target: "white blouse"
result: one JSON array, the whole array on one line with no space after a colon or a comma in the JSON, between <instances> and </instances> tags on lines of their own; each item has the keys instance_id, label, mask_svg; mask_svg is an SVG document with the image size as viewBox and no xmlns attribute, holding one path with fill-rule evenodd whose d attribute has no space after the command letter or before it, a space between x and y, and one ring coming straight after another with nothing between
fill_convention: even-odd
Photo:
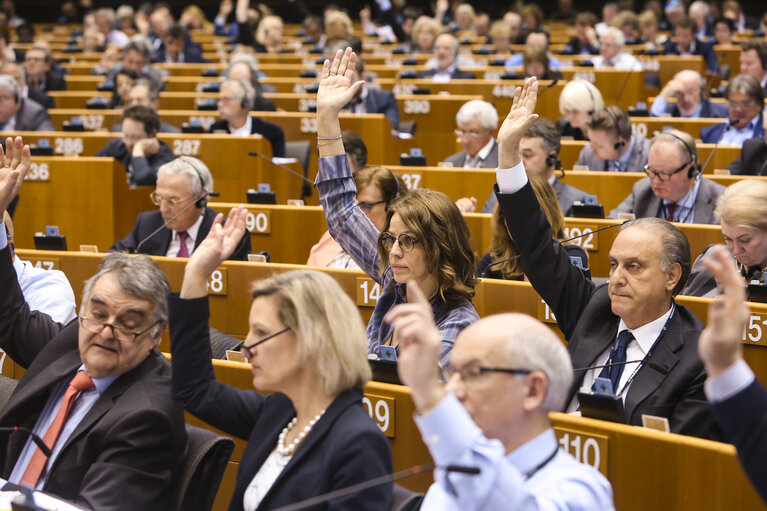
<instances>
[{"instance_id":1,"label":"white blouse","mask_svg":"<svg viewBox=\"0 0 767 511\"><path fill-rule=\"evenodd\" d=\"M260 504L263 499L292 457L280 455L277 444L274 449L262 465L248 486L243 497L243 505L244 511L254 511Z\"/></svg>"}]
</instances>

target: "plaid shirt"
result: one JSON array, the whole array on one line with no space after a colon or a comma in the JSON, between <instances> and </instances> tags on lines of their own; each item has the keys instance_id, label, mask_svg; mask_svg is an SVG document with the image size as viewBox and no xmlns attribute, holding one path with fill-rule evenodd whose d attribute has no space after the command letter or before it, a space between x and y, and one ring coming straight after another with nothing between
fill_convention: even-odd
<instances>
[{"instance_id":1,"label":"plaid shirt","mask_svg":"<svg viewBox=\"0 0 767 511\"><path fill-rule=\"evenodd\" d=\"M386 343L393 333L393 328L382 320L385 315L393 306L407 301L405 284L396 284L391 267L387 267L381 275L380 270L380 260L377 243L380 233L358 206L355 183L353 179L346 155L319 158L319 171L315 182L325 214L330 233L334 238L368 276L378 283L382 290L366 330L369 342L368 353L379 355L379 346ZM459 305L452 307L434 305L432 308L434 319L442 339L440 354L440 366L444 366L449 358L449 353L458 334L467 326L479 318L471 302L464 299Z\"/></svg>"}]
</instances>

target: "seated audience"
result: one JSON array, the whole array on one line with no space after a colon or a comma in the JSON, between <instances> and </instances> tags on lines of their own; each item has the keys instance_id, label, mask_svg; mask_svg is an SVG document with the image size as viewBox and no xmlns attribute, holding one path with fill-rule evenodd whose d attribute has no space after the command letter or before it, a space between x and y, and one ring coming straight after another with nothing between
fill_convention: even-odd
<instances>
[{"instance_id":1,"label":"seated audience","mask_svg":"<svg viewBox=\"0 0 767 511\"><path fill-rule=\"evenodd\" d=\"M562 116L556 121L556 127L562 137L569 137L575 140L587 140L587 122L591 114L598 110L602 110L605 106L601 93L592 83L581 79L568 80L561 92L559 100L559 111Z\"/></svg>"},{"instance_id":2,"label":"seated audience","mask_svg":"<svg viewBox=\"0 0 767 511\"><path fill-rule=\"evenodd\" d=\"M240 52L233 55L229 62L229 66L226 72L227 78L235 80L244 80L250 83L254 90L255 94L255 98L253 106L250 110L261 111L276 111L276 106L272 100L263 96L264 92L276 92L272 90L267 90L267 87L258 80L263 75L258 68L258 63L255 56L247 53Z\"/></svg>"},{"instance_id":3,"label":"seated audience","mask_svg":"<svg viewBox=\"0 0 767 511\"><path fill-rule=\"evenodd\" d=\"M344 110L350 113L364 114L369 113L371 114L376 113L384 114L390 122L392 134L396 136L399 131L399 114L398 105L394 94L390 91L378 89L368 85L363 62L359 59L353 79L355 82L361 80L365 82L355 97L353 97L349 104L345 106Z\"/></svg>"},{"instance_id":4,"label":"seated audience","mask_svg":"<svg viewBox=\"0 0 767 511\"><path fill-rule=\"evenodd\" d=\"M274 509L391 473L392 461L387 439L362 405L363 387L371 377L362 322L353 302L331 276L314 271L301 270L284 273L253 284L248 334L240 351L252 366L254 392L217 382L210 356L208 282L211 274L230 254L245 231L245 208L234 208L222 229L220 214L212 231L187 262L180 293L170 294L171 348L173 359L173 396L188 412L226 433L248 441L239 466L229 510ZM387 511L391 508L392 485L384 484L333 500L333 506L370 511Z\"/></svg>"},{"instance_id":5,"label":"seated audience","mask_svg":"<svg viewBox=\"0 0 767 511\"><path fill-rule=\"evenodd\" d=\"M725 91L725 96L727 100L729 114L726 122L700 129L700 138L703 143L717 143L741 146L747 140L765 136L764 124L762 113L764 106L764 93L757 80L752 75L738 75L729 81Z\"/></svg>"},{"instance_id":6,"label":"seated audience","mask_svg":"<svg viewBox=\"0 0 767 511\"><path fill-rule=\"evenodd\" d=\"M767 176L767 143L764 136L756 138L753 138L745 141L742 147L741 156L732 162L727 167L731 174L740 175L756 175Z\"/></svg>"},{"instance_id":7,"label":"seated audience","mask_svg":"<svg viewBox=\"0 0 767 511\"><path fill-rule=\"evenodd\" d=\"M119 109L126 106L128 93L134 81L138 79L139 74L130 69L122 68L117 71L114 77L114 89L112 97L108 105L110 109Z\"/></svg>"},{"instance_id":8,"label":"seated audience","mask_svg":"<svg viewBox=\"0 0 767 511\"><path fill-rule=\"evenodd\" d=\"M116 28L116 22L114 10L108 7L99 8L95 13L95 27L103 34L106 45L111 45L123 48L129 43L129 37L124 33Z\"/></svg>"},{"instance_id":9,"label":"seated audience","mask_svg":"<svg viewBox=\"0 0 767 511\"><path fill-rule=\"evenodd\" d=\"M733 45L733 37L735 30L733 22L726 18L717 18L713 24L713 35L715 44L720 45Z\"/></svg>"},{"instance_id":10,"label":"seated audience","mask_svg":"<svg viewBox=\"0 0 767 511\"><path fill-rule=\"evenodd\" d=\"M610 212L610 218L617 218L620 213L633 213L637 218L652 217L663 218L670 222L708 224L716 223L714 212L717 199L725 189L722 185L701 176L695 140L688 134L677 130L669 130L657 134L651 141L647 164L644 169L647 176L634 184L631 194L615 209Z\"/></svg>"},{"instance_id":11,"label":"seated audience","mask_svg":"<svg viewBox=\"0 0 767 511\"><path fill-rule=\"evenodd\" d=\"M18 83L13 77L6 75L0 75L0 130L5 132L22 131L55 131L54 127L47 112L43 106L33 100L23 97Z\"/></svg>"},{"instance_id":12,"label":"seated audience","mask_svg":"<svg viewBox=\"0 0 767 511\"><path fill-rule=\"evenodd\" d=\"M642 172L647 161L648 150L650 143L644 136L632 133L631 123L627 112L619 107L611 106L596 111L590 115L586 125L588 131L587 136L590 142L580 152L576 165L586 165L590 170L628 172Z\"/></svg>"},{"instance_id":13,"label":"seated audience","mask_svg":"<svg viewBox=\"0 0 767 511\"><path fill-rule=\"evenodd\" d=\"M740 3L736 0L727 0L722 7L722 15L727 18L732 19L739 32L744 32L748 30L757 30L759 27L759 22L758 18L745 14Z\"/></svg>"},{"instance_id":14,"label":"seated audience","mask_svg":"<svg viewBox=\"0 0 767 511\"><path fill-rule=\"evenodd\" d=\"M477 271L478 277L511 280L524 280L522 265L513 241L510 237L501 212L497 202L492 214L492 237L489 250L478 262ZM554 189L543 178L528 171L528 176L537 199L557 240L561 242L565 239L564 230L565 222ZM588 268L588 257L585 251L578 245L565 245L564 248L571 257L576 257L580 259L584 268Z\"/></svg>"},{"instance_id":15,"label":"seated audience","mask_svg":"<svg viewBox=\"0 0 767 511\"><path fill-rule=\"evenodd\" d=\"M101 62L93 68L93 74L107 74L108 78L114 80L115 75L122 69L128 69L133 71L141 77L145 77L152 81L157 88L161 90L164 86L164 78L167 72L151 66L150 60L152 49L151 43L146 37L139 35L134 35L123 49L121 62L113 64L109 49L105 52L104 57Z\"/></svg>"},{"instance_id":16,"label":"seated audience","mask_svg":"<svg viewBox=\"0 0 767 511\"><path fill-rule=\"evenodd\" d=\"M127 174L128 182L132 185L155 185L158 169L166 163L175 159L172 149L165 143L157 139L160 122L157 112L150 107L137 105L124 109L122 117L122 138L110 139L105 146L98 151L96 156L106 156L113 157L125 167Z\"/></svg>"},{"instance_id":17,"label":"seated audience","mask_svg":"<svg viewBox=\"0 0 767 511\"><path fill-rule=\"evenodd\" d=\"M25 52L24 65L27 76L27 84L31 89L45 92L55 90L66 90L66 84L64 76L52 70L51 52L46 48L34 45Z\"/></svg>"},{"instance_id":18,"label":"seated audience","mask_svg":"<svg viewBox=\"0 0 767 511\"><path fill-rule=\"evenodd\" d=\"M55 108L55 103L52 97L45 92L37 89L30 89L26 80L26 72L24 67L12 62L6 62L0 65L0 74L13 77L16 81L21 92L21 97L29 99L39 104L45 109Z\"/></svg>"},{"instance_id":19,"label":"seated audience","mask_svg":"<svg viewBox=\"0 0 767 511\"><path fill-rule=\"evenodd\" d=\"M735 259L745 284L754 280L764 282L767 271L767 182L745 178L730 185L718 199L714 215L720 222L724 239L731 254ZM702 252L693 265L689 280L682 294L694 296L714 297L719 293L714 277L706 270L704 262L712 253L714 245L710 245Z\"/></svg>"},{"instance_id":20,"label":"seated audience","mask_svg":"<svg viewBox=\"0 0 767 511\"><path fill-rule=\"evenodd\" d=\"M525 133L520 142L520 152L528 175L535 175L547 181L553 188L563 216L572 216L572 208L575 201L584 202L588 194L561 181L555 174L557 170L561 171L564 179L564 173L559 156L561 145L561 137L552 123L546 119L538 119ZM491 192L483 208L483 213L492 212L497 200L494 192Z\"/></svg>"},{"instance_id":21,"label":"seated audience","mask_svg":"<svg viewBox=\"0 0 767 511\"><path fill-rule=\"evenodd\" d=\"M468 226L454 202L444 194L430 190L419 189L397 198L390 204L382 231L378 230L357 205L355 186L341 139L338 112L356 93L362 82L352 84L356 55L348 47L345 52L339 51L332 62L325 60L317 98L317 122L320 157L316 184L331 235L369 276L380 285L381 291L367 329L369 354L380 355L380 345L394 345L391 327L383 322L383 316L393 305L407 301L405 283L412 278L426 292L430 299L442 340L441 363L445 363L457 333L479 317L470 301L476 284L475 271L475 256L471 247Z\"/></svg>"},{"instance_id":22,"label":"seated audience","mask_svg":"<svg viewBox=\"0 0 767 511\"><path fill-rule=\"evenodd\" d=\"M656 55L662 52L663 46L668 39L667 35L659 33L659 25L658 18L652 10L647 9L639 13L638 20L641 38L645 41L642 53Z\"/></svg>"},{"instance_id":23,"label":"seated audience","mask_svg":"<svg viewBox=\"0 0 767 511\"><path fill-rule=\"evenodd\" d=\"M676 73L672 79L663 88L651 106L650 115L654 117L668 116L675 117L698 118L728 117L728 110L725 104L711 102L706 96L706 79L695 70L683 70ZM673 98L676 102L672 103Z\"/></svg>"},{"instance_id":24,"label":"seated audience","mask_svg":"<svg viewBox=\"0 0 767 511\"><path fill-rule=\"evenodd\" d=\"M179 19L179 24L188 30L203 30L209 32L213 31L214 25L207 18L201 8L196 5L188 5L183 10Z\"/></svg>"},{"instance_id":25,"label":"seated audience","mask_svg":"<svg viewBox=\"0 0 767 511\"><path fill-rule=\"evenodd\" d=\"M247 20L247 14L248 0L237 0L237 4L235 9L238 26L238 42L243 45L247 45L253 47L257 53L279 53L283 52L283 23L280 17L272 15L265 16L259 22L254 34L249 27Z\"/></svg>"},{"instance_id":26,"label":"seated audience","mask_svg":"<svg viewBox=\"0 0 767 511\"><path fill-rule=\"evenodd\" d=\"M706 262L707 269L721 284L724 291L708 308L708 325L701 334L699 342L699 351L708 375L704 388L715 418L723 431L725 441L732 443L735 447L743 469L763 501L767 503L767 488L763 477L767 452L763 430L767 408L767 393L743 358L742 335L747 325L748 309L745 303L742 284L732 262L724 250L718 250Z\"/></svg>"},{"instance_id":27,"label":"seated audience","mask_svg":"<svg viewBox=\"0 0 767 511\"><path fill-rule=\"evenodd\" d=\"M162 43L152 57L152 61L163 63L203 63L208 61L202 57L202 47L198 44L193 42L183 25L174 22L168 29L162 39Z\"/></svg>"},{"instance_id":28,"label":"seated audience","mask_svg":"<svg viewBox=\"0 0 767 511\"><path fill-rule=\"evenodd\" d=\"M696 0L689 5L688 10L689 17L694 20L697 28L695 34L695 38L704 41L706 41L714 32L712 20L713 19L710 15L711 10L709 4L703 0Z\"/></svg>"},{"instance_id":29,"label":"seated audience","mask_svg":"<svg viewBox=\"0 0 767 511\"><path fill-rule=\"evenodd\" d=\"M512 10L510 10L504 13L503 20L511 28L511 40L512 44L524 44L524 39L522 31L522 18L519 13Z\"/></svg>"},{"instance_id":30,"label":"seated audience","mask_svg":"<svg viewBox=\"0 0 767 511\"><path fill-rule=\"evenodd\" d=\"M740 65L740 73L753 76L759 83L766 97L767 95L767 42L759 39L752 39L742 45L739 59Z\"/></svg>"},{"instance_id":31,"label":"seated audience","mask_svg":"<svg viewBox=\"0 0 767 511\"><path fill-rule=\"evenodd\" d=\"M249 136L255 134L260 134L270 142L273 156L280 157L285 157L285 137L282 128L276 124L262 120L249 114L255 100L255 92L250 83L244 80L227 79L221 84L218 102L218 112L221 119L210 126L210 133L228 133L239 136Z\"/></svg>"},{"instance_id":32,"label":"seated audience","mask_svg":"<svg viewBox=\"0 0 767 511\"><path fill-rule=\"evenodd\" d=\"M26 370L14 392L0 412L0 427L26 427L41 437L54 453L46 458L27 433L19 432L0 436L0 464L3 468L2 477L12 483L43 491L88 509L121 509L168 510L187 447L183 411L171 399L170 363L157 349L168 321L166 298L170 290L166 276L150 258L113 254L105 257L95 275L85 283L79 320L60 325L47 315L29 309L19 286L11 260L4 227L0 224L0 311L0 348ZM8 139L0 175L0 210L6 210L12 197L16 195L30 166L30 151L18 136L15 141Z\"/></svg>"},{"instance_id":33,"label":"seated audience","mask_svg":"<svg viewBox=\"0 0 767 511\"><path fill-rule=\"evenodd\" d=\"M446 82L452 79L472 79L476 78L474 74L459 69L457 63L459 48L459 41L455 36L449 33L442 33L435 39L433 52L436 60L436 68L420 71L417 75L418 78L429 78L439 82Z\"/></svg>"},{"instance_id":34,"label":"seated audience","mask_svg":"<svg viewBox=\"0 0 767 511\"><path fill-rule=\"evenodd\" d=\"M113 252L120 251L172 257L189 257L204 240L211 228L218 213L213 209L206 207L208 198L213 195L213 179L207 166L201 161L192 157L183 156L164 165L158 171L155 191L149 196L159 210L140 213L131 233L124 239L115 243L108 251ZM230 258L234 260L246 260L251 248L250 233L246 232L239 241Z\"/></svg>"},{"instance_id":35,"label":"seated audience","mask_svg":"<svg viewBox=\"0 0 767 511\"><path fill-rule=\"evenodd\" d=\"M65 274L58 270L35 267L32 262L21 260L14 252L14 227L10 216L6 210L3 216L5 224L6 236L11 258L21 292L31 311L39 311L48 315L56 322L64 325L76 318L76 308L74 292Z\"/></svg>"},{"instance_id":36,"label":"seated audience","mask_svg":"<svg viewBox=\"0 0 767 511\"><path fill-rule=\"evenodd\" d=\"M411 42L410 53L432 54L435 41L440 34L442 30L440 23L433 18L426 16L420 16L415 23L411 34L412 44Z\"/></svg>"},{"instance_id":37,"label":"seated audience","mask_svg":"<svg viewBox=\"0 0 767 511\"><path fill-rule=\"evenodd\" d=\"M702 56L706 64L706 70L707 74L716 74L719 70L719 62L712 43L702 41L695 36L697 29L696 22L688 16L683 16L676 22L674 33L676 41L668 40L664 46L664 54L684 55L697 55Z\"/></svg>"},{"instance_id":38,"label":"seated audience","mask_svg":"<svg viewBox=\"0 0 767 511\"><path fill-rule=\"evenodd\" d=\"M561 53L570 55L595 54L599 54L599 43L595 29L596 19L595 15L590 12L581 12L576 15L575 22L576 35L571 38Z\"/></svg>"},{"instance_id":39,"label":"seated audience","mask_svg":"<svg viewBox=\"0 0 767 511\"><path fill-rule=\"evenodd\" d=\"M639 36L639 24L637 14L630 10L621 10L611 21L609 26L617 28L624 34L624 41L626 45L634 45L641 44L645 41Z\"/></svg>"},{"instance_id":40,"label":"seated audience","mask_svg":"<svg viewBox=\"0 0 767 511\"><path fill-rule=\"evenodd\" d=\"M592 61L595 69L610 68L619 70L642 71L642 64L631 54L623 51L625 43L625 37L620 29L613 27L608 27L600 37L599 55L593 58Z\"/></svg>"},{"instance_id":41,"label":"seated audience","mask_svg":"<svg viewBox=\"0 0 767 511\"><path fill-rule=\"evenodd\" d=\"M386 211L393 200L407 191L400 177L383 167L377 166L367 166L359 170L353 171L353 176L357 190L356 197L359 207L378 230L383 231L386 215ZM361 269L351 257L332 237L327 230L312 248L306 265L336 268L344 268Z\"/></svg>"},{"instance_id":42,"label":"seated audience","mask_svg":"<svg viewBox=\"0 0 767 511\"><path fill-rule=\"evenodd\" d=\"M568 345L574 367L588 367L610 363L617 365L600 369L592 369L578 373L565 401L568 411L575 411L579 405L576 394L581 387L590 388L597 376L611 379L613 393L624 400L626 423L641 426L643 414L667 417L672 432L716 439L718 434L703 394L704 369L697 352L697 337L704 326L690 310L674 302L673 298L683 287L690 269L689 242L682 231L664 220L653 218L638 219L625 224L609 249L611 268L608 284L597 286L572 264L560 244L551 242L552 232L528 182L519 151L519 140L538 116L534 114L538 82L531 78L516 99L499 132L498 200L512 238L522 258L523 269L535 290L551 308ZM644 358L654 363L621 363Z\"/></svg>"},{"instance_id":43,"label":"seated audience","mask_svg":"<svg viewBox=\"0 0 767 511\"><path fill-rule=\"evenodd\" d=\"M614 510L612 490L609 481L592 467L581 464L561 449L549 419L549 412L562 410L573 379L572 363L562 342L549 328L533 318L520 314L505 314L486 317L471 325L459 335L448 365L440 373L434 367L439 355L439 333L434 323L428 300L412 281L407 287L412 304L396 307L385 317L392 325L401 348L398 369L402 382L409 386L416 409L415 420L435 463L444 466L452 464L475 466L481 471L477 475L437 472L420 508L425 511L525 509Z\"/></svg>"},{"instance_id":44,"label":"seated audience","mask_svg":"<svg viewBox=\"0 0 767 511\"><path fill-rule=\"evenodd\" d=\"M512 43L512 31L508 24L502 20L497 20L490 26L488 34L494 55L501 58L507 58L512 51L511 45Z\"/></svg>"},{"instance_id":45,"label":"seated audience","mask_svg":"<svg viewBox=\"0 0 767 511\"><path fill-rule=\"evenodd\" d=\"M533 76L541 80L558 80L562 79L562 75L559 71L551 69L549 65L549 57L547 52L544 48L536 47L527 47L523 53L523 69L525 78Z\"/></svg>"},{"instance_id":46,"label":"seated audience","mask_svg":"<svg viewBox=\"0 0 767 511\"><path fill-rule=\"evenodd\" d=\"M128 107L137 105L149 107L156 111L159 109L159 91L150 80L143 78L139 78L133 82L127 94L125 105ZM158 132L163 133L181 133L180 129L160 120ZM122 131L122 124L114 126L112 131Z\"/></svg>"},{"instance_id":47,"label":"seated audience","mask_svg":"<svg viewBox=\"0 0 767 511\"><path fill-rule=\"evenodd\" d=\"M544 50L548 59L548 67L551 69L558 69L563 66L560 61L549 54L549 35L547 31L543 29L529 31L525 39L526 48L540 48ZM524 53L517 53L508 59L505 63L505 67L520 67L524 66Z\"/></svg>"}]
</instances>

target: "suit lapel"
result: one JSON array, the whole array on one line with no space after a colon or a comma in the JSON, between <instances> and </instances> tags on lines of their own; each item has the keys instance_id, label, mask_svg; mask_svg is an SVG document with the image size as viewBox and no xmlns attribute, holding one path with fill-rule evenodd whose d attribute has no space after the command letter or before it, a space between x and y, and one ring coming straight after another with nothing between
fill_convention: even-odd
<instances>
[{"instance_id":1,"label":"suit lapel","mask_svg":"<svg viewBox=\"0 0 767 511\"><path fill-rule=\"evenodd\" d=\"M216 214L214 211L206 208L203 214L203 219L199 228L195 242L194 249L196 249L205 238L208 234L215 218Z\"/></svg>"},{"instance_id":2,"label":"suit lapel","mask_svg":"<svg viewBox=\"0 0 767 511\"><path fill-rule=\"evenodd\" d=\"M598 357L607 350L616 339L618 326L617 316L614 321L592 321L583 333L579 342L572 349L573 343L569 344L572 363L574 368L584 368L594 365ZM583 384L583 380L588 371L580 371L574 379L567 402L568 405Z\"/></svg>"}]
</instances>

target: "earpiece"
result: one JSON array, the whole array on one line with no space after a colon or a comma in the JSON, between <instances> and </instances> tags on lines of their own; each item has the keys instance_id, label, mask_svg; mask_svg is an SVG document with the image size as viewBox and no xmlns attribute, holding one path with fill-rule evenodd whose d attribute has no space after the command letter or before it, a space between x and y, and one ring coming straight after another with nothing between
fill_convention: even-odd
<instances>
[{"instance_id":1,"label":"earpiece","mask_svg":"<svg viewBox=\"0 0 767 511\"><path fill-rule=\"evenodd\" d=\"M689 162L693 164L690 167L687 175L690 180L698 176L701 172L700 165L696 158L694 153L689 144L683 139L677 135L670 131L663 132L673 137L681 142L684 146L688 153L689 158Z\"/></svg>"},{"instance_id":2,"label":"earpiece","mask_svg":"<svg viewBox=\"0 0 767 511\"><path fill-rule=\"evenodd\" d=\"M626 142L621 133L620 124L619 126L618 120L615 114L607 107L603 110L605 110L613 122L614 126L615 126L617 135L618 135L619 139L614 145L614 149L617 151L621 151L626 147Z\"/></svg>"},{"instance_id":3,"label":"earpiece","mask_svg":"<svg viewBox=\"0 0 767 511\"><path fill-rule=\"evenodd\" d=\"M556 154L552 152L546 157L546 164L548 167L552 167L557 170L560 170L562 167L561 161Z\"/></svg>"},{"instance_id":4,"label":"earpiece","mask_svg":"<svg viewBox=\"0 0 767 511\"><path fill-rule=\"evenodd\" d=\"M200 181L201 187L203 191L202 195L195 201L195 206L200 209L206 206L208 197L208 194L205 188L205 184L202 175L200 171L190 158L184 157L180 157L184 162L191 166L197 175Z\"/></svg>"}]
</instances>

